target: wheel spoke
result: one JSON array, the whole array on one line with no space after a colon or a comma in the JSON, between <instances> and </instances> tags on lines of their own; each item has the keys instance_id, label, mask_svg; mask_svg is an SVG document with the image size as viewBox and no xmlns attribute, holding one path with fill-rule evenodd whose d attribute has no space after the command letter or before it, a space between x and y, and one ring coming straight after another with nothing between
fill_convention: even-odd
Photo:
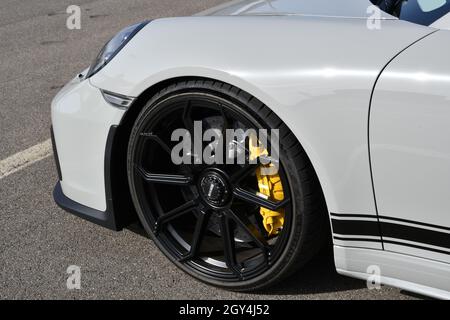
<instances>
[{"instance_id":1,"label":"wheel spoke","mask_svg":"<svg viewBox=\"0 0 450 320\"><path fill-rule=\"evenodd\" d=\"M234 274L240 278L243 278L241 273L240 268L237 263L235 243L234 236L234 230L230 223L230 219L224 213L221 217L221 225L220 223L222 237L223 241L225 261L227 266Z\"/></svg>"},{"instance_id":2,"label":"wheel spoke","mask_svg":"<svg viewBox=\"0 0 450 320\"><path fill-rule=\"evenodd\" d=\"M141 176L146 182L162 184L174 185L183 186L190 185L192 182L192 177L184 175L161 174L156 174L150 173L138 166L136 166L136 169Z\"/></svg>"},{"instance_id":3,"label":"wheel spoke","mask_svg":"<svg viewBox=\"0 0 450 320\"><path fill-rule=\"evenodd\" d=\"M171 155L171 149L161 138L156 135L152 133L141 133L140 136L147 140L149 140L157 143L164 151L170 155Z\"/></svg>"},{"instance_id":4,"label":"wheel spoke","mask_svg":"<svg viewBox=\"0 0 450 320\"><path fill-rule=\"evenodd\" d=\"M263 207L273 211L276 211L286 206L290 201L289 197L281 201L275 202L264 198L257 195L256 193L245 190L241 188L237 187L233 191L234 196L239 199L257 206Z\"/></svg>"},{"instance_id":5,"label":"wheel spoke","mask_svg":"<svg viewBox=\"0 0 450 320\"><path fill-rule=\"evenodd\" d=\"M172 210L165 214L164 214L158 218L154 226L154 230L155 234L159 233L162 227L171 221L183 215L192 211L198 207L198 200L192 200Z\"/></svg>"},{"instance_id":6,"label":"wheel spoke","mask_svg":"<svg viewBox=\"0 0 450 320\"><path fill-rule=\"evenodd\" d=\"M193 236L191 247L189 253L182 257L179 261L181 262L185 262L193 259L197 256L200 249L203 238L205 233L209 218L209 214L200 210L199 209L199 214Z\"/></svg>"},{"instance_id":7,"label":"wheel spoke","mask_svg":"<svg viewBox=\"0 0 450 320\"><path fill-rule=\"evenodd\" d=\"M251 222L248 218L247 216L240 217L235 214L231 209L229 209L226 211L229 217L236 223L251 237L258 247L264 251L264 253L269 250L269 246L266 240L258 231L256 227Z\"/></svg>"}]
</instances>

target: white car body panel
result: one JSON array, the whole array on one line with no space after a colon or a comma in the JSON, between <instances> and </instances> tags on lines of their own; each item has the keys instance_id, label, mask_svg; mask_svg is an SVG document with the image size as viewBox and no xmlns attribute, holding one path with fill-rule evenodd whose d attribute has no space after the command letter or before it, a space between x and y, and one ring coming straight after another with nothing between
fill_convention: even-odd
<instances>
[{"instance_id":1,"label":"white car body panel","mask_svg":"<svg viewBox=\"0 0 450 320\"><path fill-rule=\"evenodd\" d=\"M449 52L448 33L398 20L384 13L380 17L381 29L370 30L367 26L369 0L345 0L337 7L334 0L294 1L281 0L265 1L234 1L204 12L195 17L159 19L147 25L98 73L88 80L73 79L52 102L52 120L63 179L60 184L64 195L79 204L101 211L107 210L105 187L105 147L110 127L120 123L126 111L107 104L99 89L130 97L137 97L153 86L166 80L183 77L203 77L225 82L246 91L264 103L278 115L296 135L312 162L322 186L333 226L336 267L339 273L363 279L371 277L367 267L374 265L381 266L381 282L435 297L450 299L450 271L448 255L406 246L382 243L381 235L360 235L356 240L344 233L338 234L334 228L334 223L383 223L376 213L437 225L423 228L441 232L450 225L448 210L449 204L444 192L450 189L448 158L448 116L449 83L450 71L444 62ZM370 120L370 136L376 199L373 190L368 137L370 100L376 83ZM434 170L442 175L413 176L418 167L430 166L430 158ZM431 114L423 104L424 99L431 99L435 113ZM417 80L418 72L427 72L435 77ZM431 203L436 204L434 212L428 213L427 209ZM434 245L421 245L427 249L436 249Z\"/></svg>"},{"instance_id":2,"label":"white car body panel","mask_svg":"<svg viewBox=\"0 0 450 320\"><path fill-rule=\"evenodd\" d=\"M404 52L388 65L377 83L372 102L370 128L370 139L373 176L379 217L387 216L404 220L410 220L436 226L422 226L441 234L444 242L450 243L450 199L448 195L450 187L450 66L447 62L450 55L450 31L445 30L432 34ZM450 263L450 249L437 246L437 242L434 249L446 252L446 254L385 243L385 249L419 256ZM402 223L414 227L412 223Z\"/></svg>"},{"instance_id":3,"label":"white car body panel","mask_svg":"<svg viewBox=\"0 0 450 320\"><path fill-rule=\"evenodd\" d=\"M101 211L106 211L105 177L104 172L105 150L108 133L111 126L119 123L125 111L114 107L107 103L99 90L91 85L89 80L82 82L76 77L62 89L52 102L52 122L63 179L61 185L64 194L72 200L91 208Z\"/></svg>"},{"instance_id":4,"label":"white car body panel","mask_svg":"<svg viewBox=\"0 0 450 320\"><path fill-rule=\"evenodd\" d=\"M443 29L450 30L450 13L449 13L433 23L429 26L438 29Z\"/></svg>"},{"instance_id":5,"label":"white car body panel","mask_svg":"<svg viewBox=\"0 0 450 320\"><path fill-rule=\"evenodd\" d=\"M448 264L405 254L400 254L387 251L364 249L348 247L334 246L335 265L338 273L348 276L370 281L372 283L379 280L383 284L398 287L416 293L433 297L439 299L450 299L449 283L450 275L450 269ZM379 275L372 273L377 269L381 272ZM380 275L379 279L375 278Z\"/></svg>"}]
</instances>

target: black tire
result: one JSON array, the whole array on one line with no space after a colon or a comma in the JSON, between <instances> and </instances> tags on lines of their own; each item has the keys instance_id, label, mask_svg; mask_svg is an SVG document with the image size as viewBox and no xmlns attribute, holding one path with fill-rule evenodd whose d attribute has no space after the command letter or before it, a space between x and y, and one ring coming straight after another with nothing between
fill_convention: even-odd
<instances>
[{"instance_id":1,"label":"black tire","mask_svg":"<svg viewBox=\"0 0 450 320\"><path fill-rule=\"evenodd\" d=\"M304 265L318 252L327 236L328 230L327 211L320 186L312 166L306 154L296 138L283 122L265 105L245 92L227 84L215 81L199 80L178 82L162 90L151 98L142 110L135 123L130 138L127 157L128 161L128 176L131 194L140 220L146 231L165 255L176 265L190 275L208 284L236 291L254 291L272 286L293 273ZM179 97L200 94L227 101L244 114L248 115L255 119L266 128L279 129L280 139L280 161L283 165L285 176L291 196L292 215L289 232L277 258L266 270L254 276L233 281L211 276L210 274L200 271L185 263L179 261L160 237L156 235L154 227L150 221L149 216L151 210L143 204L143 195L136 173L137 151L141 134L150 119L156 116L155 110L159 109L162 102Z\"/></svg>"}]
</instances>

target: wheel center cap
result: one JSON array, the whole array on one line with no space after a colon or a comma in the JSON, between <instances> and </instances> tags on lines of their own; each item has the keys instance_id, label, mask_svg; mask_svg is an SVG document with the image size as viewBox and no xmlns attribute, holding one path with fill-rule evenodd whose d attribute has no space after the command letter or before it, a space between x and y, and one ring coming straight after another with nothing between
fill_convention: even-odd
<instances>
[{"instance_id":1,"label":"wheel center cap","mask_svg":"<svg viewBox=\"0 0 450 320\"><path fill-rule=\"evenodd\" d=\"M221 207L227 204L228 200L230 199L231 193L229 187L225 178L220 173L216 172L208 172L201 177L199 185L202 197L206 202L214 207Z\"/></svg>"}]
</instances>

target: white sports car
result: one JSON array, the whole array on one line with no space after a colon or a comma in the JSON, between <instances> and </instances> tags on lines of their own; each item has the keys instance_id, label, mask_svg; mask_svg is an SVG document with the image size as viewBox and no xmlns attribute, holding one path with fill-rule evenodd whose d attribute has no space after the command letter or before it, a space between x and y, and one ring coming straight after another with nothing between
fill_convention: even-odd
<instances>
[{"instance_id":1,"label":"white sports car","mask_svg":"<svg viewBox=\"0 0 450 320\"><path fill-rule=\"evenodd\" d=\"M52 101L52 134L59 179L54 191L54 199L63 209L110 229L119 230L138 220L168 258L181 269L201 281L232 290L247 291L271 286L301 267L332 237L336 269L341 274L374 281L439 298L450 298L450 30L450 0L248 0L232 2L192 17L158 19L129 26L113 37L103 48L91 66L66 85Z\"/></svg>"}]
</instances>

